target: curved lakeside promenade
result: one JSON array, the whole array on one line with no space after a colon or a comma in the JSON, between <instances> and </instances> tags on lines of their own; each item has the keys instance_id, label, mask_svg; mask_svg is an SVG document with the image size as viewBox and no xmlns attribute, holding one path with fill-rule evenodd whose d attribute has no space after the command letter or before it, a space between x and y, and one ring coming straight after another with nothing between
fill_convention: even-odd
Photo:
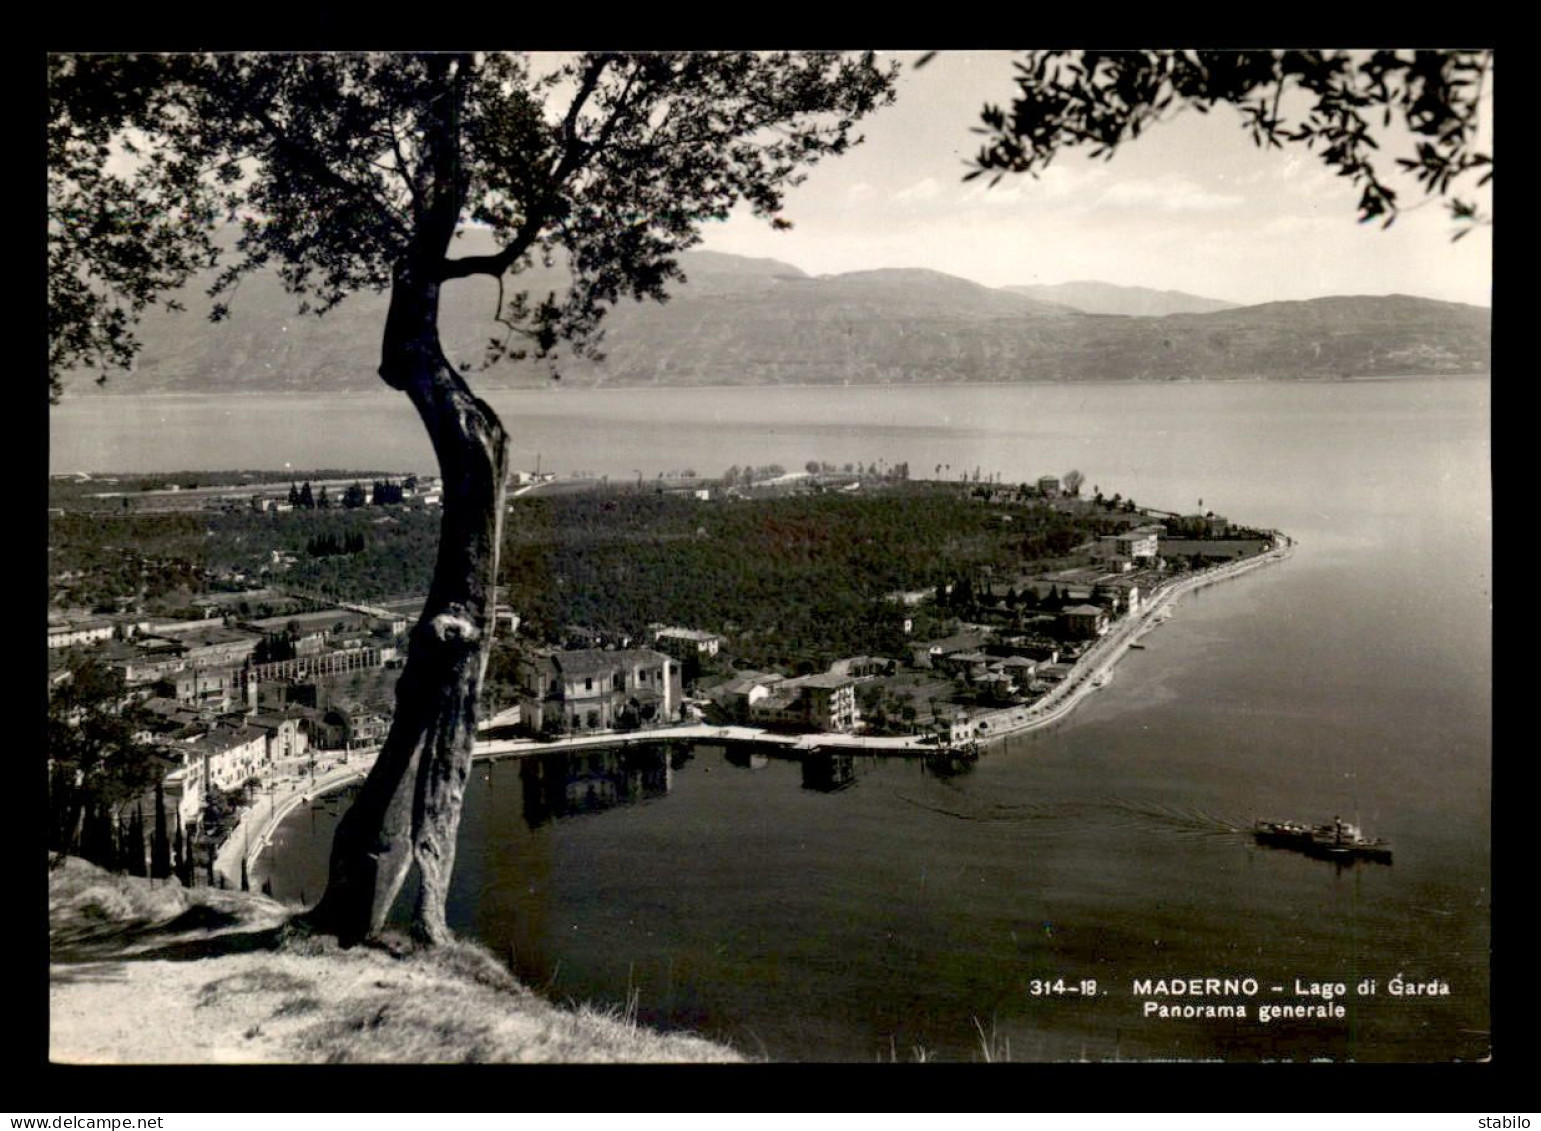
<instances>
[{"instance_id":1,"label":"curved lakeside promenade","mask_svg":"<svg viewBox=\"0 0 1541 1131\"><path fill-rule=\"evenodd\" d=\"M1002 709L987 715L988 731L977 737L984 744L1053 724L1065 718L1084 697L1107 683L1116 664L1136 641L1170 615L1173 605L1183 595L1291 556L1295 542L1275 530L1276 548L1258 555L1166 581L1147 598L1139 613L1118 622L1076 661L1069 676L1032 705ZM788 751L833 748L855 752L902 754L935 750L937 745L918 736L868 736L837 733L785 734L747 726L722 726L697 723L627 732L604 732L543 741L529 738L476 742L472 761L491 760L559 750L619 746L666 741L750 742L786 747ZM238 887L243 857L251 870L284 818L298 806L364 777L373 765L378 749L349 752L347 761L313 778L284 779L267 799L248 810L216 855L215 869L230 887Z\"/></svg>"}]
</instances>

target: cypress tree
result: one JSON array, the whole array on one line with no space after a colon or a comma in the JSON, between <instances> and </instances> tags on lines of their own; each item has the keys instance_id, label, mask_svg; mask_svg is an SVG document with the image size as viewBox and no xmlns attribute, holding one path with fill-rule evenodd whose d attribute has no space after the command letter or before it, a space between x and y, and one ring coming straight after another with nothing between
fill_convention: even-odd
<instances>
[{"instance_id":1,"label":"cypress tree","mask_svg":"<svg viewBox=\"0 0 1541 1131\"><path fill-rule=\"evenodd\" d=\"M150 877L157 879L163 879L172 875L171 846L168 835L163 783L157 781L155 793L156 802L155 819L150 858Z\"/></svg>"},{"instance_id":2,"label":"cypress tree","mask_svg":"<svg viewBox=\"0 0 1541 1131\"><path fill-rule=\"evenodd\" d=\"M103 868L110 868L112 864L111 841L111 829L100 801L93 799L88 805L83 820L80 844L80 853L83 858Z\"/></svg>"},{"instance_id":3,"label":"cypress tree","mask_svg":"<svg viewBox=\"0 0 1541 1131\"><path fill-rule=\"evenodd\" d=\"M127 846L128 836L125 817L119 815L110 817L110 842L111 870L121 873L127 872Z\"/></svg>"},{"instance_id":4,"label":"cypress tree","mask_svg":"<svg viewBox=\"0 0 1541 1131\"><path fill-rule=\"evenodd\" d=\"M243 892L250 892L250 887L247 861L244 854L241 861L241 867L240 890Z\"/></svg>"},{"instance_id":5,"label":"cypress tree","mask_svg":"<svg viewBox=\"0 0 1541 1131\"><path fill-rule=\"evenodd\" d=\"M178 877L184 887L191 888L195 886L192 855L193 851L192 836L191 831L183 828L180 819L180 811L178 811L177 825L178 841L178 858L177 863Z\"/></svg>"},{"instance_id":6,"label":"cypress tree","mask_svg":"<svg viewBox=\"0 0 1541 1131\"><path fill-rule=\"evenodd\" d=\"M147 876L144 825L142 814L142 806L138 802L128 825L128 834L124 845L125 867L130 876Z\"/></svg>"}]
</instances>

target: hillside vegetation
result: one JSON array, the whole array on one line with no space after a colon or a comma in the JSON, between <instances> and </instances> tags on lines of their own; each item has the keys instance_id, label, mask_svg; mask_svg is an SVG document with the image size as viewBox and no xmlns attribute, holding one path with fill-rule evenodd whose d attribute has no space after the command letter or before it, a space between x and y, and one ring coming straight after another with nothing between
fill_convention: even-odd
<instances>
[{"instance_id":1,"label":"hillside vegetation","mask_svg":"<svg viewBox=\"0 0 1541 1131\"><path fill-rule=\"evenodd\" d=\"M1490 368L1490 310L1408 296L1342 296L1241 307L1170 293L1083 283L1056 288L988 287L928 269L884 269L814 277L778 261L695 251L681 258L688 277L665 304L624 301L607 317L604 361L506 362L474 378L484 388L548 385L555 376L577 385L724 385L1325 379L1420 374L1484 373ZM227 323L208 324L201 289L181 295L185 313L154 312L144 325L145 347L133 373L108 380L107 392L305 391L375 390L385 298L368 292L354 296L323 319L300 314L273 277L258 275L245 282ZM448 355L475 370L495 329L496 285L482 278L446 285L442 329ZM557 270L536 269L514 282L538 296L566 285ZM68 386L75 393L94 391L95 373L81 374ZM464 251L475 252L477 236L467 233Z\"/></svg>"}]
</instances>

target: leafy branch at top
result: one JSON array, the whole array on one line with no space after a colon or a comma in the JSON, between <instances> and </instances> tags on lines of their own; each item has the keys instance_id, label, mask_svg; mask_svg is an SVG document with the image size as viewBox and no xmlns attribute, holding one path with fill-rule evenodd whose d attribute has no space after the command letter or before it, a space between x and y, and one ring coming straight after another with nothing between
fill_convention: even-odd
<instances>
[{"instance_id":1,"label":"leafy branch at top","mask_svg":"<svg viewBox=\"0 0 1541 1131\"><path fill-rule=\"evenodd\" d=\"M539 79L517 55L300 55L56 56L49 58L49 216L50 390L57 396L62 374L83 367L127 369L140 348L134 330L144 312L205 271L217 321L242 277L273 268L304 311L323 314L356 290L386 290L407 261L439 281L486 274L501 282L497 318L509 335L492 341L487 362L524 352L508 348L516 335L545 357L561 342L592 353L603 313L623 295L664 301L666 284L683 279L676 256L699 241L702 222L723 219L741 202L778 227L783 194L810 166L857 143L855 121L893 98L894 71L869 54L696 53L584 54ZM538 260L549 266L561 258L573 285L538 301L501 283ZM454 256L443 250L455 229L485 228L498 245L489 255Z\"/></svg>"},{"instance_id":2,"label":"leafy branch at top","mask_svg":"<svg viewBox=\"0 0 1541 1131\"><path fill-rule=\"evenodd\" d=\"M1359 219L1391 225L1399 211L1397 190L1388 182L1383 143L1405 154L1389 159L1431 197L1443 198L1457 225L1455 240L1491 219L1470 196L1455 195L1461 183L1478 189L1492 181L1492 156L1478 148L1480 110L1492 64L1492 51L1385 50L1363 53L1308 51L1035 51L1016 64L1016 95L1009 108L986 105L979 132L988 136L965 179L993 173L992 184L1007 172L1037 175L1063 149L1090 145L1092 156L1107 156L1157 122L1188 106L1201 113L1223 103L1235 106L1256 146L1303 146L1360 189Z\"/></svg>"}]
</instances>

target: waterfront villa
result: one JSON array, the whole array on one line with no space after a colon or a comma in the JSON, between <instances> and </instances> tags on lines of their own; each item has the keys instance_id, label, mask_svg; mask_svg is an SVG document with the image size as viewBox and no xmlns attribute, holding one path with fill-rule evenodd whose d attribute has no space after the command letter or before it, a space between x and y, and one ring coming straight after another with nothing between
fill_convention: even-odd
<instances>
[{"instance_id":1,"label":"waterfront villa","mask_svg":"<svg viewBox=\"0 0 1541 1131\"><path fill-rule=\"evenodd\" d=\"M857 715L854 678L833 673L825 673L786 680L765 694L757 696L748 703L750 722L770 727L800 729L824 732L848 733L856 729Z\"/></svg>"},{"instance_id":2,"label":"waterfront villa","mask_svg":"<svg viewBox=\"0 0 1541 1131\"><path fill-rule=\"evenodd\" d=\"M583 649L572 651L541 651L522 659L518 665L521 719L532 732L572 733L665 724L676 720L682 700L681 663L652 649L616 650Z\"/></svg>"}]
</instances>

